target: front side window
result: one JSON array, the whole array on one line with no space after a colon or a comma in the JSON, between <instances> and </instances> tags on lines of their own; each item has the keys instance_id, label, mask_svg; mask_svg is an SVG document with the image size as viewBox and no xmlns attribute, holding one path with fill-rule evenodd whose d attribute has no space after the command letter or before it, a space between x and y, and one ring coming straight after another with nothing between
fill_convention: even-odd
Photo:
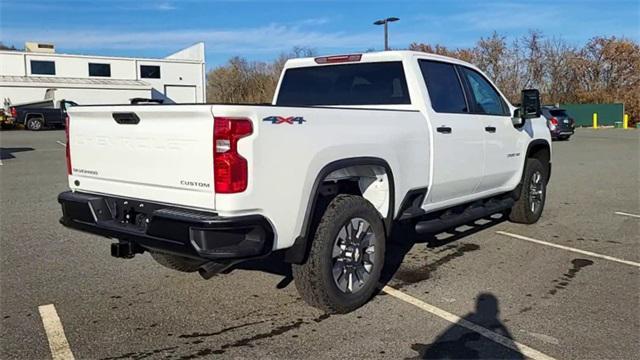
<instances>
[{"instance_id":1,"label":"front side window","mask_svg":"<svg viewBox=\"0 0 640 360\"><path fill-rule=\"evenodd\" d=\"M422 74L427 87L433 110L440 113L468 113L468 109L460 80L453 64L424 60L420 60L419 63Z\"/></svg>"},{"instance_id":2,"label":"front side window","mask_svg":"<svg viewBox=\"0 0 640 360\"><path fill-rule=\"evenodd\" d=\"M102 77L111 77L110 64L90 63L89 63L89 76Z\"/></svg>"},{"instance_id":3,"label":"front side window","mask_svg":"<svg viewBox=\"0 0 640 360\"><path fill-rule=\"evenodd\" d=\"M140 77L143 78L147 78L158 79L161 77L160 74L160 66L145 65L141 65L140 68Z\"/></svg>"},{"instance_id":4,"label":"front side window","mask_svg":"<svg viewBox=\"0 0 640 360\"><path fill-rule=\"evenodd\" d=\"M463 73L469 85L471 92L472 101L474 104L474 112L481 114L492 115L501 115L508 116L509 114L508 110L501 96L487 80L479 73L471 69L465 67L461 67Z\"/></svg>"},{"instance_id":5,"label":"front side window","mask_svg":"<svg viewBox=\"0 0 640 360\"><path fill-rule=\"evenodd\" d=\"M373 62L367 63L346 64L293 68L286 70L280 88L276 104L290 106L341 105L384 105L407 104L411 103L402 62Z\"/></svg>"},{"instance_id":6,"label":"front side window","mask_svg":"<svg viewBox=\"0 0 640 360\"><path fill-rule=\"evenodd\" d=\"M30 65L31 63L31 74L38 75L56 75L55 66L55 61L45 61L31 60Z\"/></svg>"}]
</instances>

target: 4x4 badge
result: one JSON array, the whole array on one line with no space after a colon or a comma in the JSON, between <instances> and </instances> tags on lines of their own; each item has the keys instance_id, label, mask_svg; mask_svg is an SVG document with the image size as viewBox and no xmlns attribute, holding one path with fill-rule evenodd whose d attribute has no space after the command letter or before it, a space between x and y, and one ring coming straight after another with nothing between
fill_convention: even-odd
<instances>
[{"instance_id":1,"label":"4x4 badge","mask_svg":"<svg viewBox=\"0 0 640 360\"><path fill-rule=\"evenodd\" d=\"M273 124L292 124L296 123L298 124L302 124L307 121L303 118L304 117L298 116L283 117L281 116L271 116L263 118L263 121L267 121L272 123Z\"/></svg>"}]
</instances>

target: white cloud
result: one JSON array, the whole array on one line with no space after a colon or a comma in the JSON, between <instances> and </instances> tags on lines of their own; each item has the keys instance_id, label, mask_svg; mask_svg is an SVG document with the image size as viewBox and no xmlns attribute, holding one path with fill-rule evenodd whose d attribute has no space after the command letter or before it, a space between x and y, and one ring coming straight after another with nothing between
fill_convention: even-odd
<instances>
[{"instance_id":1,"label":"white cloud","mask_svg":"<svg viewBox=\"0 0 640 360\"><path fill-rule=\"evenodd\" d=\"M260 53L284 51L296 46L304 46L319 49L325 48L338 49L352 49L359 50L377 46L382 39L378 31L370 31L365 33L323 32L299 26L289 26L272 24L267 26L229 30L221 29L204 29L144 31L123 31L87 29L78 29L61 31L37 29L3 29L3 37L14 43L20 43L31 40L53 42L57 47L74 51L96 49L142 49L171 50L194 42L205 41L208 52ZM399 35L395 38L400 45Z\"/></svg>"}]
</instances>

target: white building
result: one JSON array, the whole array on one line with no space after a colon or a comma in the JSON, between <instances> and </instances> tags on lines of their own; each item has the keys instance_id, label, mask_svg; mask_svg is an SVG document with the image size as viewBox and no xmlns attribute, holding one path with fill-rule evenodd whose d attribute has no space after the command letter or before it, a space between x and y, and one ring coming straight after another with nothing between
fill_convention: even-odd
<instances>
[{"instance_id":1,"label":"white building","mask_svg":"<svg viewBox=\"0 0 640 360\"><path fill-rule=\"evenodd\" d=\"M132 98L143 98L164 99L164 103L201 103L206 101L206 77L204 43L199 43L163 58L132 58L62 54L56 53L52 44L27 43L25 47L26 51L0 51L0 107L4 104L17 104L45 99L45 93L54 95L55 100L69 100L81 104L128 104Z\"/></svg>"}]
</instances>

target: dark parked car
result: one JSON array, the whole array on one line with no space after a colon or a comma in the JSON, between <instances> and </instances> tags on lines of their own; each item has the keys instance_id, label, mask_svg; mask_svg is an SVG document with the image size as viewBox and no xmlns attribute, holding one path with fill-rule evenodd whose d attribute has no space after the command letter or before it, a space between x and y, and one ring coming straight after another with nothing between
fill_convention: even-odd
<instances>
[{"instance_id":1,"label":"dark parked car","mask_svg":"<svg viewBox=\"0 0 640 360\"><path fill-rule=\"evenodd\" d=\"M46 127L65 127L66 111L68 107L78 105L78 104L72 101L64 100L60 100L59 107L55 107L53 100L10 106L9 111L14 123L20 124L24 125L26 129L33 130L40 130Z\"/></svg>"},{"instance_id":2,"label":"dark parked car","mask_svg":"<svg viewBox=\"0 0 640 360\"><path fill-rule=\"evenodd\" d=\"M541 108L543 116L547 119L547 125L550 131L552 139L557 140L567 140L570 136L574 134L575 124L575 120L571 118L566 110L561 108L549 106L545 106Z\"/></svg>"}]
</instances>

